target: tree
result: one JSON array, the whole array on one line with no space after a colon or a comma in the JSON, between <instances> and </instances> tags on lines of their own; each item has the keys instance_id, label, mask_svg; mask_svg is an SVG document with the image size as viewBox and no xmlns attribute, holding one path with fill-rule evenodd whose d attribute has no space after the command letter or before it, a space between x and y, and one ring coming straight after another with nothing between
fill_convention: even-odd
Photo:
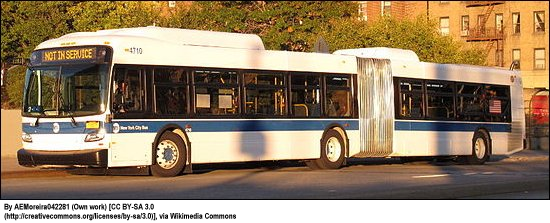
<instances>
[{"instance_id":1,"label":"tree","mask_svg":"<svg viewBox=\"0 0 550 223\"><path fill-rule=\"evenodd\" d=\"M74 31L94 31L108 29L148 26L152 25L160 21L160 7L159 3L151 2L129 1L82 1L69 8L68 13L69 18L73 19Z\"/></svg>"},{"instance_id":2,"label":"tree","mask_svg":"<svg viewBox=\"0 0 550 223\"><path fill-rule=\"evenodd\" d=\"M357 13L357 3L353 2L323 1L312 2L294 1L225 1L221 2L196 2L190 6L188 10L180 10L172 15L172 19L163 20L162 24L171 27L230 32L257 34L262 38L266 49L275 50L308 51L312 48L317 36L323 26L332 19L339 18L355 18Z\"/></svg>"},{"instance_id":3,"label":"tree","mask_svg":"<svg viewBox=\"0 0 550 223\"><path fill-rule=\"evenodd\" d=\"M46 40L58 37L72 31L71 24L71 20L66 17L68 7L72 6L73 2L59 1L24 1L18 2L8 1L1 4L2 9L1 22L1 58L3 62L8 62L16 58L29 58L31 53L38 44ZM20 66L10 70L5 77L5 88L2 89L2 107L13 108L18 108L21 104L22 93L24 84L24 80L25 66ZM9 97L5 98L6 94Z\"/></svg>"},{"instance_id":4,"label":"tree","mask_svg":"<svg viewBox=\"0 0 550 223\"><path fill-rule=\"evenodd\" d=\"M66 16L68 7L74 3L63 1L22 1L20 2L2 2L2 32L1 36L2 40L2 61L9 60L15 58L29 58L32 51L39 43L49 39L58 37L71 31L71 25Z\"/></svg>"},{"instance_id":5,"label":"tree","mask_svg":"<svg viewBox=\"0 0 550 223\"><path fill-rule=\"evenodd\" d=\"M486 56L481 49L467 48L449 36L443 36L438 32L437 24L434 20L430 20L423 16L419 16L411 20L403 20L399 21L390 17L384 17L368 28L367 33L366 46L371 47L391 47L411 50L416 53L421 61L440 63L448 63L467 64L484 65Z\"/></svg>"},{"instance_id":6,"label":"tree","mask_svg":"<svg viewBox=\"0 0 550 223\"><path fill-rule=\"evenodd\" d=\"M26 66L17 66L9 71L9 75L5 77L4 82L5 80L2 95L2 108L12 109L13 108L20 108L21 105L25 78L25 74Z\"/></svg>"}]
</instances>

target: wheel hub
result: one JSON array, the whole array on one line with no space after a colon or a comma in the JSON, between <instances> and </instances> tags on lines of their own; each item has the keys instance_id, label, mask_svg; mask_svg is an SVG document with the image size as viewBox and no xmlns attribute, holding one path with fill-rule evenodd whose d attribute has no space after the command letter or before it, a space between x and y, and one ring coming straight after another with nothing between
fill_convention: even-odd
<instances>
[{"instance_id":1,"label":"wheel hub","mask_svg":"<svg viewBox=\"0 0 550 223\"><path fill-rule=\"evenodd\" d=\"M474 148L475 150L475 154L478 159L483 159L483 158L485 155L486 149L485 144L483 139L479 138L477 138L475 144Z\"/></svg>"},{"instance_id":2,"label":"wheel hub","mask_svg":"<svg viewBox=\"0 0 550 223\"><path fill-rule=\"evenodd\" d=\"M177 146L175 143L169 140L165 140L161 142L160 142L157 147L156 160L157 164L164 169L169 169L173 168L176 164L179 158L179 156Z\"/></svg>"},{"instance_id":3,"label":"wheel hub","mask_svg":"<svg viewBox=\"0 0 550 223\"><path fill-rule=\"evenodd\" d=\"M325 150L326 156L329 161L334 162L338 161L341 155L341 148L342 148L339 141L336 137L332 137L328 139Z\"/></svg>"}]
</instances>

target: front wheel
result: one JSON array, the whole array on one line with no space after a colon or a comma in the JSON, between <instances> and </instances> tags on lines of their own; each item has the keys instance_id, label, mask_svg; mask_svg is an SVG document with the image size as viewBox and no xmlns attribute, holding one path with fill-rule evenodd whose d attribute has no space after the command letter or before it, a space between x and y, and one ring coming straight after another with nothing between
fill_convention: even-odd
<instances>
[{"instance_id":1,"label":"front wheel","mask_svg":"<svg viewBox=\"0 0 550 223\"><path fill-rule=\"evenodd\" d=\"M153 152L154 162L151 168L152 175L162 177L172 177L180 174L185 167L187 158L185 145L182 139L176 134L172 132L164 132L161 136L158 142L155 147Z\"/></svg>"},{"instance_id":2,"label":"front wheel","mask_svg":"<svg viewBox=\"0 0 550 223\"><path fill-rule=\"evenodd\" d=\"M339 132L333 129L329 129L326 133L321 142L321 157L315 161L316 166L317 166L321 169L337 169L341 167L344 161L345 157L345 152L346 150L344 140Z\"/></svg>"}]
</instances>

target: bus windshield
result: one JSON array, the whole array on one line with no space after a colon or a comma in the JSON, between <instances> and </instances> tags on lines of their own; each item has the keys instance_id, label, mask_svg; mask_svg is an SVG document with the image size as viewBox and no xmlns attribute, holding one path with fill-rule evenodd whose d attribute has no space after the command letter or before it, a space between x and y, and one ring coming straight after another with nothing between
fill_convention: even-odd
<instances>
[{"instance_id":1,"label":"bus windshield","mask_svg":"<svg viewBox=\"0 0 550 223\"><path fill-rule=\"evenodd\" d=\"M107 86L107 78L108 66L101 64L73 64L69 65L62 65L31 67L27 69L23 102L23 116L46 117L70 117L92 115L101 113L105 111Z\"/></svg>"}]
</instances>

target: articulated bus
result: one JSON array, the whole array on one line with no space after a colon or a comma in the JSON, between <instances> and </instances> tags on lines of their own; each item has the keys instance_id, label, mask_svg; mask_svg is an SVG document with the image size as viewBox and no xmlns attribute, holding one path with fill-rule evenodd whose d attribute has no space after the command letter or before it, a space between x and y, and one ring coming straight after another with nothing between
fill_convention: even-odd
<instances>
[{"instance_id":1,"label":"articulated bus","mask_svg":"<svg viewBox=\"0 0 550 223\"><path fill-rule=\"evenodd\" d=\"M265 50L262 40L256 35L154 27L130 28L71 33L42 43L32 53L26 75L22 113L23 148L18 151L19 164L25 166L51 166L113 169L129 167L144 170L155 176L174 176L192 171L192 164L278 160L300 160L315 169L337 169L346 164L346 159L352 157L451 157L470 164L483 164L490 155L510 154L523 149L525 136L521 76L517 71L477 66L427 63L420 61L415 53L409 50L386 48L368 48L339 50L331 54Z\"/></svg>"}]
</instances>

